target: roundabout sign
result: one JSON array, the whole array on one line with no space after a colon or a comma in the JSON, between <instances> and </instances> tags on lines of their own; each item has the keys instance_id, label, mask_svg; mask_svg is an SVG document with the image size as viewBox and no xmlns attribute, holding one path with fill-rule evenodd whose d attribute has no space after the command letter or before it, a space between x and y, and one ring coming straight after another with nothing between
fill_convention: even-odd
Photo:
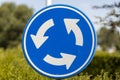
<instances>
[{"instance_id":1,"label":"roundabout sign","mask_svg":"<svg viewBox=\"0 0 120 80\"><path fill-rule=\"evenodd\" d=\"M50 6L43 9L36 13L30 20L27 25L25 29L22 43L25 56L28 62L32 67L34 69L41 74L42 74L49 77L56 78L63 78L75 75L82 71L86 68L93 58L96 47L96 36L94 28L92 24L85 14L84 14L79 10L73 7L66 5L53 5L55 6Z\"/></svg>"}]
</instances>

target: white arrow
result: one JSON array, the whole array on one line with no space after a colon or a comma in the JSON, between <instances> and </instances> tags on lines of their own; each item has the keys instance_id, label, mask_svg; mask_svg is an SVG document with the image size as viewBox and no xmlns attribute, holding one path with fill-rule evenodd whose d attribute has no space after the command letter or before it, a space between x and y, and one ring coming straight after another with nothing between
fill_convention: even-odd
<instances>
[{"instance_id":1,"label":"white arrow","mask_svg":"<svg viewBox=\"0 0 120 80\"><path fill-rule=\"evenodd\" d=\"M64 22L66 26L66 29L69 35L71 31L73 31L75 35L76 39L76 45L81 46L83 46L83 36L81 31L78 25L76 24L81 20L77 19L64 19Z\"/></svg>"},{"instance_id":2,"label":"white arrow","mask_svg":"<svg viewBox=\"0 0 120 80\"><path fill-rule=\"evenodd\" d=\"M66 65L66 69L68 70L72 64L76 57L77 56L69 54L63 53L61 53L62 58L55 58L49 55L47 55L44 59L44 61L52 65L60 66L65 65Z\"/></svg>"},{"instance_id":3,"label":"white arrow","mask_svg":"<svg viewBox=\"0 0 120 80\"><path fill-rule=\"evenodd\" d=\"M44 36L45 32L50 28L54 26L54 24L53 19L51 19L47 21L41 26L36 34L37 35L30 34L32 35L30 35L37 49L42 46L42 45L48 38L48 36Z\"/></svg>"}]
</instances>

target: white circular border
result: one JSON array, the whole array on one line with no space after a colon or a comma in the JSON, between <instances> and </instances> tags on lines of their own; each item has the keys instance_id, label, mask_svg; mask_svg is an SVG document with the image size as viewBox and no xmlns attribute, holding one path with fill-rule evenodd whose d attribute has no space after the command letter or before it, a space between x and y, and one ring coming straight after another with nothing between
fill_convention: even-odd
<instances>
[{"instance_id":1,"label":"white circular border","mask_svg":"<svg viewBox=\"0 0 120 80\"><path fill-rule=\"evenodd\" d=\"M94 42L95 37L94 36L94 32L92 28L92 26L88 20L82 13L75 9L71 7L65 6L53 6L49 7L43 10L38 13L32 18L27 26L27 27L24 34L24 40L23 38L24 44L24 51L27 59L32 66L39 72L45 75L52 77L57 77L55 78L59 77L57 78L62 77L67 77L73 75L78 72L83 68L84 68L91 58L92 54L93 54L95 45ZM29 29L30 26L35 19L40 15L46 11L51 9L55 9L53 8L64 8L69 9L73 11L74 11L82 16L86 21L90 27L92 35L92 40L93 38L92 44L92 48L90 54L88 58L82 66L79 66L81 67L76 70L70 73L65 74L61 75L57 75L56 73L56 75L47 73L48 72L45 72L40 69L35 65L34 64L28 55L28 53L26 47L26 39L27 33Z\"/></svg>"}]
</instances>

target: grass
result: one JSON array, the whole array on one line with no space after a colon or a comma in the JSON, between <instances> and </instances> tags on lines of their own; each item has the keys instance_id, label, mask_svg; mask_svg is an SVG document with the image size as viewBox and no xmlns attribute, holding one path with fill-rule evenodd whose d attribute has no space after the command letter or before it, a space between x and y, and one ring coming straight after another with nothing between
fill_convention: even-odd
<instances>
[{"instance_id":1,"label":"grass","mask_svg":"<svg viewBox=\"0 0 120 80\"><path fill-rule=\"evenodd\" d=\"M25 59L22 51L20 47L17 48L4 50L2 49L0 49L0 80L56 80L54 79L48 78L39 74L32 69L28 64ZM114 80L120 80L120 73L117 73L117 71L114 75L114 77L113 75L109 75L108 72L101 71L101 74L98 75L93 78L92 77L91 79L92 75L93 74L89 75L86 73L80 73L80 74L70 78L64 79L65 80L113 80L113 76L114 78L115 76Z\"/></svg>"}]
</instances>

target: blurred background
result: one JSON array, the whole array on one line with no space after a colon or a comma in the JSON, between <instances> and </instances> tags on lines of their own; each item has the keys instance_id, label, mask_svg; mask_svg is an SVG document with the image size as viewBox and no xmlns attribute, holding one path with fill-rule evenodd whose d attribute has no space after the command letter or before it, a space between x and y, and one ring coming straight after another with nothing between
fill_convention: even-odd
<instances>
[{"instance_id":1,"label":"blurred background","mask_svg":"<svg viewBox=\"0 0 120 80\"><path fill-rule=\"evenodd\" d=\"M82 11L89 17L93 24L95 28L97 35L98 41L97 50L95 54L95 56L90 64L84 71L77 75L71 78L65 79L66 80L120 80L120 0L99 0L101 1L95 0L58 0L52 0L52 4L67 4L75 7L81 10ZM23 31L27 22L33 14L37 12L39 10L47 6L46 4L46 0L0 0L0 80L54 80L41 75L40 75L31 68L26 61L23 54L21 46L21 43Z\"/></svg>"}]
</instances>

